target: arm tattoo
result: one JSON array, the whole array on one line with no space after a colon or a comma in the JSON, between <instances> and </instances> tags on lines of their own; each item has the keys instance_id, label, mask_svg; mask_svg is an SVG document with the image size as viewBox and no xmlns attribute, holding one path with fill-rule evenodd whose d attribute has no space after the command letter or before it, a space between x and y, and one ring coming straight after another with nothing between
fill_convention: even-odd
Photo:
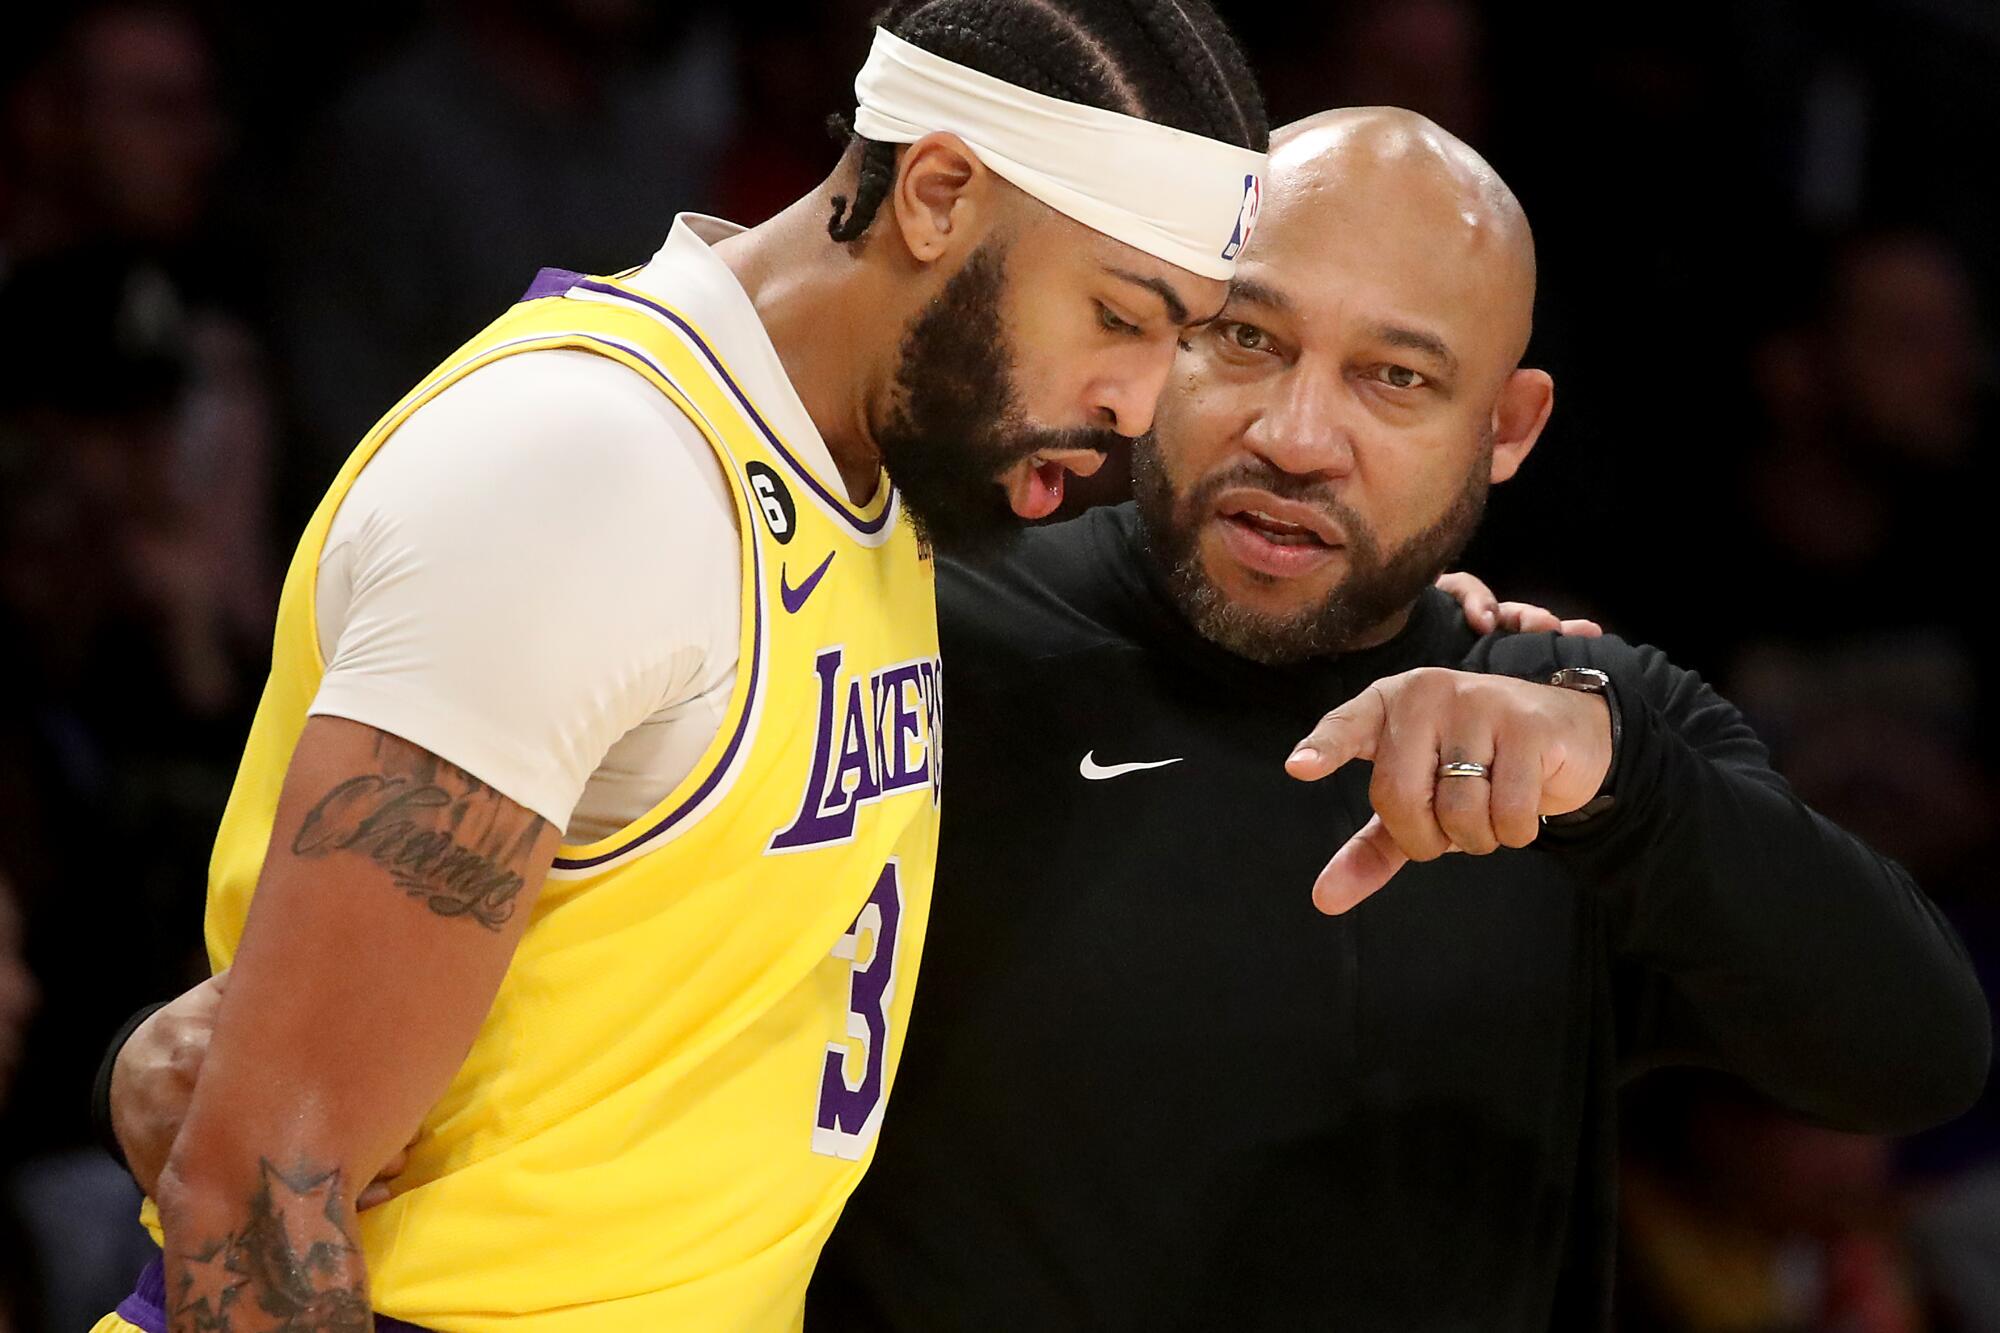
<instances>
[{"instance_id":1,"label":"arm tattoo","mask_svg":"<svg viewBox=\"0 0 2000 1333\"><path fill-rule=\"evenodd\" d=\"M267 1159L260 1159L260 1184L250 1200L248 1219L240 1231L208 1242L202 1249L170 1255L167 1282L171 1333L372 1333L374 1323L356 1243L343 1225L342 1175L338 1170L282 1172Z\"/></svg>"},{"instance_id":2,"label":"arm tattoo","mask_svg":"<svg viewBox=\"0 0 2000 1333\"><path fill-rule=\"evenodd\" d=\"M441 917L467 917L496 932L512 915L525 878L515 869L543 833L545 821L516 807L466 772L407 742L385 735L376 744L376 771L354 775L334 785L309 810L291 847L301 857L318 857L346 851L362 854L389 872L396 886Z\"/></svg>"}]
</instances>

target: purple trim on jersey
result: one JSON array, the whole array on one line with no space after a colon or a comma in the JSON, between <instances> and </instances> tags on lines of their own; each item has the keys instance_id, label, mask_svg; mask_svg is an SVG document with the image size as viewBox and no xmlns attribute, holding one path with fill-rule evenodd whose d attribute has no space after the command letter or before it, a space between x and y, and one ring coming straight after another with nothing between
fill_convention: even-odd
<instances>
[{"instance_id":1,"label":"purple trim on jersey","mask_svg":"<svg viewBox=\"0 0 2000 1333\"><path fill-rule=\"evenodd\" d=\"M763 618L761 546L753 530L745 533L753 556L753 610L751 659L743 709L728 745L699 787L654 825L614 849L587 858L555 858L553 868L564 870L585 870L624 855L665 833L704 801L729 773L747 736L757 697L762 660ZM591 334L582 336L628 353L672 382L645 352L615 340Z\"/></svg>"},{"instance_id":2,"label":"purple trim on jersey","mask_svg":"<svg viewBox=\"0 0 2000 1333\"><path fill-rule=\"evenodd\" d=\"M120 1303L115 1312L118 1317L148 1333L168 1333L168 1323L165 1311L165 1286L162 1260L156 1258L145 1267L137 1281L133 1293ZM378 1314L375 1319L376 1333L427 1333L418 1326Z\"/></svg>"},{"instance_id":3,"label":"purple trim on jersey","mask_svg":"<svg viewBox=\"0 0 2000 1333\"><path fill-rule=\"evenodd\" d=\"M134 1291L120 1303L115 1312L118 1317L150 1333L168 1333L164 1308L165 1293L163 1265L161 1259L155 1259L147 1265L138 1278Z\"/></svg>"},{"instance_id":4,"label":"purple trim on jersey","mask_svg":"<svg viewBox=\"0 0 2000 1333\"><path fill-rule=\"evenodd\" d=\"M881 514L873 519L865 519L855 512L848 501L833 494L786 448L725 368L704 337L689 323L669 308L636 293L593 279L585 278L574 283L573 287L623 299L644 306L667 319L693 342L773 449L805 484L850 525L864 534L873 535L883 530L894 512L893 494L885 500Z\"/></svg>"},{"instance_id":5,"label":"purple trim on jersey","mask_svg":"<svg viewBox=\"0 0 2000 1333\"><path fill-rule=\"evenodd\" d=\"M585 275L572 271L553 268L544 268L539 271L531 284L520 300L525 302L564 294L585 280Z\"/></svg>"}]
</instances>

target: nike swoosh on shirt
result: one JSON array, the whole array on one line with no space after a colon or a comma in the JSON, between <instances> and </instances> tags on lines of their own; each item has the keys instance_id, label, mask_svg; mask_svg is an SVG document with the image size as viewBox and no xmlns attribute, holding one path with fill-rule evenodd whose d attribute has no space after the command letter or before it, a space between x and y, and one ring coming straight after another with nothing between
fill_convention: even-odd
<instances>
[{"instance_id":1,"label":"nike swoosh on shirt","mask_svg":"<svg viewBox=\"0 0 2000 1333\"><path fill-rule=\"evenodd\" d=\"M787 613L797 614L812 594L829 568L832 560L837 552L830 552L817 568L796 588L790 585L785 567L781 564L781 600Z\"/></svg>"},{"instance_id":2,"label":"nike swoosh on shirt","mask_svg":"<svg viewBox=\"0 0 2000 1333\"><path fill-rule=\"evenodd\" d=\"M1103 780L1124 775L1132 772L1168 766L1182 761L1182 756L1156 761L1145 761L1106 765L1101 765L1094 760L1094 749L1083 757L1079 766L1080 775L1087 780Z\"/></svg>"}]
</instances>

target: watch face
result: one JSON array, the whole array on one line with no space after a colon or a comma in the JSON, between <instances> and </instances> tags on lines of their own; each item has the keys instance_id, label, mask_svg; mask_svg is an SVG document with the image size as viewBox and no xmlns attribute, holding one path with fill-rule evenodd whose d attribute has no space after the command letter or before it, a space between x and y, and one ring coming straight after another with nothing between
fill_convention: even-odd
<instances>
[{"instance_id":1,"label":"watch face","mask_svg":"<svg viewBox=\"0 0 2000 1333\"><path fill-rule=\"evenodd\" d=\"M1579 809L1565 815L1544 817L1542 822L1548 826L1570 826L1583 823L1609 809L1613 803L1611 788L1617 770L1622 738L1622 721L1608 674L1598 668L1570 667L1556 670L1549 679L1550 686L1599 694L1609 706L1611 761L1598 795Z\"/></svg>"}]
</instances>

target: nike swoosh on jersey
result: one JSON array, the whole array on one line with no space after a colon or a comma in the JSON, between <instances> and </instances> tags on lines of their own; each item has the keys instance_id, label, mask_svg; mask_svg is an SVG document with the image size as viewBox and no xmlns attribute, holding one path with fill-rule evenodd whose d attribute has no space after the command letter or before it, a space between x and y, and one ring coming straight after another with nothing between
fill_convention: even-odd
<instances>
[{"instance_id":1,"label":"nike swoosh on jersey","mask_svg":"<svg viewBox=\"0 0 2000 1333\"><path fill-rule=\"evenodd\" d=\"M1103 780L1120 776L1137 771L1159 768L1181 762L1183 757L1168 758L1163 760L1132 762L1102 766L1094 760L1094 750L1085 754L1080 762L1079 769L1081 776L1087 780Z\"/></svg>"},{"instance_id":2,"label":"nike swoosh on jersey","mask_svg":"<svg viewBox=\"0 0 2000 1333\"><path fill-rule=\"evenodd\" d=\"M790 585L785 567L781 564L781 600L787 613L797 614L812 594L829 568L832 560L837 552L830 552L817 568L796 588Z\"/></svg>"}]
</instances>

